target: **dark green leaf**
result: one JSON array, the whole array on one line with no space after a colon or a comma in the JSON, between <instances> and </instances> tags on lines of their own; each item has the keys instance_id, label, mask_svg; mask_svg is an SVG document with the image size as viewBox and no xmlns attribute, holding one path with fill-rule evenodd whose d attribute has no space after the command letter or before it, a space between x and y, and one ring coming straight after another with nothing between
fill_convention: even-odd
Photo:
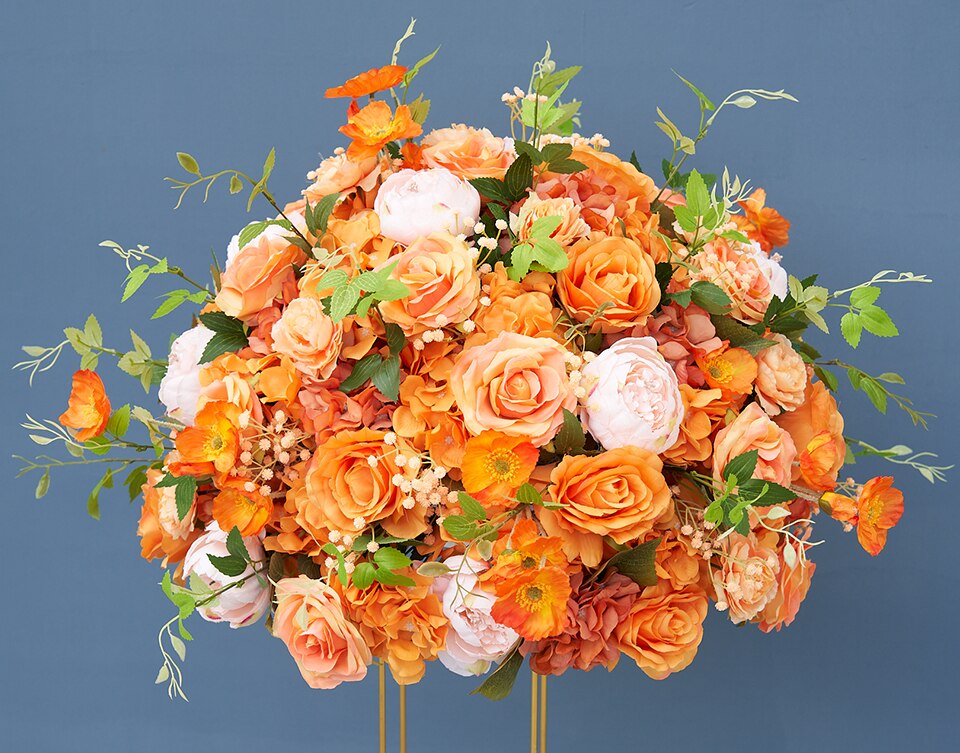
<instances>
[{"instance_id":1,"label":"dark green leaf","mask_svg":"<svg viewBox=\"0 0 960 753\"><path fill-rule=\"evenodd\" d=\"M471 179L470 182L482 196L511 205L513 202L503 181L498 179L483 177L479 178Z\"/></svg>"},{"instance_id":2,"label":"dark green leaf","mask_svg":"<svg viewBox=\"0 0 960 753\"><path fill-rule=\"evenodd\" d=\"M514 145L516 152L520 155L524 155L528 157L533 165L538 165L545 161L549 161L544 157L538 149L531 144L519 140L515 140Z\"/></svg>"},{"instance_id":3,"label":"dark green leaf","mask_svg":"<svg viewBox=\"0 0 960 753\"><path fill-rule=\"evenodd\" d=\"M355 364L349 376L341 382L338 389L346 393L348 393L358 388L367 382L382 362L381 356L377 353L372 353L363 358Z\"/></svg>"},{"instance_id":4,"label":"dark green leaf","mask_svg":"<svg viewBox=\"0 0 960 753\"><path fill-rule=\"evenodd\" d=\"M557 454L579 454L583 450L585 443L585 435L583 426L575 414L563 408L563 423L553 441Z\"/></svg>"},{"instance_id":5,"label":"dark green leaf","mask_svg":"<svg viewBox=\"0 0 960 753\"><path fill-rule=\"evenodd\" d=\"M533 184L533 166L529 157L521 154L509 167L504 177L504 183L507 196L511 202L518 201L526 196L528 188Z\"/></svg>"},{"instance_id":6,"label":"dark green leaf","mask_svg":"<svg viewBox=\"0 0 960 753\"><path fill-rule=\"evenodd\" d=\"M179 520L183 521L192 506L196 495L197 483L196 478L188 475L178 478L175 491L175 498L178 516Z\"/></svg>"},{"instance_id":7,"label":"dark green leaf","mask_svg":"<svg viewBox=\"0 0 960 753\"><path fill-rule=\"evenodd\" d=\"M587 169L586 165L578 160L566 159L550 163L549 167L549 171L556 174L571 174L583 171Z\"/></svg>"},{"instance_id":8,"label":"dark green leaf","mask_svg":"<svg viewBox=\"0 0 960 753\"><path fill-rule=\"evenodd\" d=\"M639 545L633 548L619 552L608 560L606 567L612 567L622 574L628 577L639 585L644 587L656 585L657 579L655 564L656 551L661 539L657 538Z\"/></svg>"},{"instance_id":9,"label":"dark green leaf","mask_svg":"<svg viewBox=\"0 0 960 753\"><path fill-rule=\"evenodd\" d=\"M572 153L573 146L568 143L551 143L546 145L541 149L542 161L549 163L553 163L568 159Z\"/></svg>"},{"instance_id":10,"label":"dark green leaf","mask_svg":"<svg viewBox=\"0 0 960 753\"><path fill-rule=\"evenodd\" d=\"M229 553L234 556L249 562L251 558L238 528L234 526L227 535L226 543L226 547Z\"/></svg>"},{"instance_id":11,"label":"dark green leaf","mask_svg":"<svg viewBox=\"0 0 960 753\"><path fill-rule=\"evenodd\" d=\"M384 324L387 344L390 351L391 355L398 356L406 343L406 339L402 329L396 323L388 322Z\"/></svg>"},{"instance_id":12,"label":"dark green leaf","mask_svg":"<svg viewBox=\"0 0 960 753\"><path fill-rule=\"evenodd\" d=\"M320 234L325 233L328 227L329 218L341 196L341 193L334 193L323 197L314 207L313 214L313 222Z\"/></svg>"},{"instance_id":13,"label":"dark green leaf","mask_svg":"<svg viewBox=\"0 0 960 753\"><path fill-rule=\"evenodd\" d=\"M511 652L500 664L484 681L484 682L470 694L480 694L491 700L500 701L508 697L515 683L519 670L523 663L523 657L515 647Z\"/></svg>"},{"instance_id":14,"label":"dark green leaf","mask_svg":"<svg viewBox=\"0 0 960 753\"><path fill-rule=\"evenodd\" d=\"M732 458L724 467L722 475L725 480L730 480L734 475L739 482L745 482L753 476L758 460L758 450L752 450Z\"/></svg>"},{"instance_id":15,"label":"dark green leaf","mask_svg":"<svg viewBox=\"0 0 960 753\"><path fill-rule=\"evenodd\" d=\"M216 333L225 334L244 334L245 330L243 323L239 320L228 315L222 312L217 311L200 314L198 318L206 328Z\"/></svg>"},{"instance_id":16,"label":"dark green leaf","mask_svg":"<svg viewBox=\"0 0 960 753\"><path fill-rule=\"evenodd\" d=\"M765 339L750 329L729 317L725 316L713 316L712 320L716 329L717 335L720 339L729 341L731 347L743 348L755 356L762 350L773 345L774 341L770 339Z\"/></svg>"},{"instance_id":17,"label":"dark green leaf","mask_svg":"<svg viewBox=\"0 0 960 753\"><path fill-rule=\"evenodd\" d=\"M391 355L382 361L376 368L371 376L371 380L375 387L386 397L391 401L398 400L400 381L400 365L399 356Z\"/></svg>"},{"instance_id":18,"label":"dark green leaf","mask_svg":"<svg viewBox=\"0 0 960 753\"><path fill-rule=\"evenodd\" d=\"M218 333L213 336L204 349L200 359L201 364L207 363L226 353L238 351L247 346L248 342L247 336L243 334L231 333L232 334Z\"/></svg>"},{"instance_id":19,"label":"dark green leaf","mask_svg":"<svg viewBox=\"0 0 960 753\"><path fill-rule=\"evenodd\" d=\"M320 566L310 557L301 553L297 558L298 571L302 574L313 580L319 580L322 574Z\"/></svg>"},{"instance_id":20,"label":"dark green leaf","mask_svg":"<svg viewBox=\"0 0 960 753\"><path fill-rule=\"evenodd\" d=\"M759 479L751 479L739 484L738 489L739 496L746 498L752 498L762 494L757 501L752 504L756 506L768 506L791 501L797 498L797 494L789 489L778 484Z\"/></svg>"},{"instance_id":21,"label":"dark green leaf","mask_svg":"<svg viewBox=\"0 0 960 753\"><path fill-rule=\"evenodd\" d=\"M709 313L719 315L727 312L732 302L727 294L715 284L707 281L695 281L691 287L691 293L692 301Z\"/></svg>"},{"instance_id":22,"label":"dark green leaf","mask_svg":"<svg viewBox=\"0 0 960 753\"><path fill-rule=\"evenodd\" d=\"M232 555L224 557L208 554L209 561L219 572L228 577L235 577L241 575L247 568L247 563L241 558Z\"/></svg>"}]
</instances>

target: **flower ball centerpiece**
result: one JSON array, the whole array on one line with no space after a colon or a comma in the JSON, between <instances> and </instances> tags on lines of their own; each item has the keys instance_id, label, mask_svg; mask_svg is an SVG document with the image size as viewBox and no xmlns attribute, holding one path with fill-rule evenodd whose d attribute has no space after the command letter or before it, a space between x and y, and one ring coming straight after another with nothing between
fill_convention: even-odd
<instances>
[{"instance_id":1,"label":"flower ball centerpiece","mask_svg":"<svg viewBox=\"0 0 960 753\"><path fill-rule=\"evenodd\" d=\"M784 91L740 90L715 103L683 78L700 105L700 123L689 135L658 109L668 148L660 180L614 152L603 136L579 136L580 103L566 93L579 68L557 68L547 51L525 87L504 94L510 137L464 123L425 131L430 101L414 94L417 75L433 54L406 68L395 59L325 92L346 104L343 146L309 172L301 196L285 204L268 185L276 156L272 149L259 176L235 168L206 173L189 153L178 154L184 177L169 180L181 196L218 184L270 207L269 215L240 228L205 284L143 246L103 242L127 266L123 300L145 287L173 280L153 318L180 319L167 357L133 332L131 346L106 345L94 315L54 347L25 347L31 377L73 350L80 358L65 412L55 422L28 418L24 425L37 444L62 446L72 458L24 460L24 471L39 471L38 497L63 465L96 462L105 472L87 502L95 518L101 491L118 484L143 504L138 531L143 557L163 567L162 588L175 607L160 635L162 662L157 680L173 696L184 696L182 668L192 615L241 629L260 624L285 643L305 683L323 689L363 679L374 662L386 666L401 686L418 682L432 660L460 675L487 675L478 689L492 698L504 697L524 660L540 676L613 667L624 658L658 681L688 666L695 658L710 608L767 633L791 625L812 583L815 521L832 518L876 556L903 513L903 496L885 475L859 483L842 471L854 456L875 454L942 481L944 470L902 446L880 448L848 438L835 396L840 372L881 411L896 404L922 423L891 373L874 376L816 349L804 337L809 326L828 332L834 310L848 350L867 337L899 334L877 299L888 284L930 281L912 273L882 272L848 289L829 290L818 277L791 277L781 255L791 228L761 190L723 170L719 177L683 169L719 116L767 100L796 101ZM100 374L115 367L159 393L159 406L113 406Z\"/></svg>"}]
</instances>

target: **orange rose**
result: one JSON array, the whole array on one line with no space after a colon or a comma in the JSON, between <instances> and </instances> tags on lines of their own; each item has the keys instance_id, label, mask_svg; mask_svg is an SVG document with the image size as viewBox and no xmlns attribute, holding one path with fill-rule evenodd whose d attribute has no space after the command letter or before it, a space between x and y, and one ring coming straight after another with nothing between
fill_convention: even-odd
<instances>
[{"instance_id":1,"label":"orange rose","mask_svg":"<svg viewBox=\"0 0 960 753\"><path fill-rule=\"evenodd\" d=\"M374 155L357 161L350 160L344 152L323 160L317 169L307 174L307 178L314 182L301 193L313 205L326 196L337 193L343 194L358 188L366 192L373 190L384 169L383 161Z\"/></svg>"},{"instance_id":2,"label":"orange rose","mask_svg":"<svg viewBox=\"0 0 960 753\"><path fill-rule=\"evenodd\" d=\"M277 583L275 592L277 603L272 632L285 643L308 686L314 688L330 689L342 683L362 680L372 659L371 652L356 626L347 619L339 594L320 580L312 580L303 575L296 578L284 578Z\"/></svg>"},{"instance_id":3,"label":"orange rose","mask_svg":"<svg viewBox=\"0 0 960 753\"><path fill-rule=\"evenodd\" d=\"M486 128L477 129L457 123L449 128L437 129L424 136L421 143L421 159L427 167L442 167L466 180L482 177L502 178L507 169L517 156L504 139L495 136Z\"/></svg>"},{"instance_id":4,"label":"orange rose","mask_svg":"<svg viewBox=\"0 0 960 753\"><path fill-rule=\"evenodd\" d=\"M753 477L787 486L791 484L792 466L797 454L795 445L790 435L771 420L756 403L751 403L729 424L717 433L714 444L713 463L713 474L719 481L722 471L730 460L744 453L754 450L758 450L758 460Z\"/></svg>"},{"instance_id":5,"label":"orange rose","mask_svg":"<svg viewBox=\"0 0 960 753\"><path fill-rule=\"evenodd\" d=\"M464 350L458 358L449 382L466 427L473 434L479 434L485 430L495 430L511 436L528 437L538 448L551 440L563 422L563 409L574 411L577 401L567 377L564 348L552 340L504 332L486 344Z\"/></svg>"},{"instance_id":6,"label":"orange rose","mask_svg":"<svg viewBox=\"0 0 960 753\"><path fill-rule=\"evenodd\" d=\"M562 341L562 337L556 330L559 311L555 306L549 293L533 290L526 290L523 285L508 279L502 264L498 262L496 270L484 276L483 283L490 301L490 305L479 307L473 318L477 330L467 338L468 347L488 342L502 332L510 332L534 337L543 336Z\"/></svg>"},{"instance_id":7,"label":"orange rose","mask_svg":"<svg viewBox=\"0 0 960 753\"><path fill-rule=\"evenodd\" d=\"M588 170L568 175L546 174L535 189L540 196L555 198L570 196L580 207L583 218L593 230L610 231L617 225L616 218L627 217L636 211L648 212L651 203L658 193L653 179L638 171L631 163L621 161L616 155L598 151L586 146L576 145L570 158L586 165Z\"/></svg>"},{"instance_id":8,"label":"orange rose","mask_svg":"<svg viewBox=\"0 0 960 753\"><path fill-rule=\"evenodd\" d=\"M769 415L776 415L783 411L794 411L802 404L807 381L806 365L800 355L785 336L781 334L771 334L766 339L774 340L775 344L760 351L756 357L758 371L755 383L755 387L759 403Z\"/></svg>"},{"instance_id":9,"label":"orange rose","mask_svg":"<svg viewBox=\"0 0 960 753\"><path fill-rule=\"evenodd\" d=\"M596 567L602 559L604 537L608 536L619 545L636 541L652 530L656 522L672 512L672 497L662 474L663 463L656 454L636 447L626 446L591 456L567 456L554 468L548 493L554 503L563 506L558 510L538 510L547 532L563 538L565 552L572 561L578 554L585 567Z\"/></svg>"},{"instance_id":10,"label":"orange rose","mask_svg":"<svg viewBox=\"0 0 960 753\"><path fill-rule=\"evenodd\" d=\"M307 497L299 500L298 523L319 541L325 541L330 530L355 535L374 522L379 522L390 535L411 539L427 530L424 507L418 506L408 510L401 504L405 496L391 479L401 471L393 461L395 450L383 441L384 433L367 429L340 431L318 447L306 476Z\"/></svg>"},{"instance_id":11,"label":"orange rose","mask_svg":"<svg viewBox=\"0 0 960 753\"><path fill-rule=\"evenodd\" d=\"M737 250L724 239L717 239L707 243L702 250L689 260L696 269L690 270L690 280L711 282L721 288L732 301L731 316L748 324L755 324L762 321L773 294L770 283L754 256Z\"/></svg>"},{"instance_id":12,"label":"orange rose","mask_svg":"<svg viewBox=\"0 0 960 753\"><path fill-rule=\"evenodd\" d=\"M618 331L644 322L660 301L660 288L655 276L654 260L629 238L594 233L573 245L568 251L569 266L557 275L559 297L573 317L581 322L595 316L593 329L606 333ZM603 303L611 304L598 317L597 312Z\"/></svg>"},{"instance_id":13,"label":"orange rose","mask_svg":"<svg viewBox=\"0 0 960 753\"><path fill-rule=\"evenodd\" d=\"M299 248L291 244L280 233L264 232L248 245L239 251L228 264L221 277L221 289L216 298L216 304L225 314L245 321L255 319L258 312L279 295L284 284L295 279L293 265L303 262L304 254Z\"/></svg>"},{"instance_id":14,"label":"orange rose","mask_svg":"<svg viewBox=\"0 0 960 753\"><path fill-rule=\"evenodd\" d=\"M293 300L287 307L273 329L274 348L276 352L289 356L298 370L314 378L321 379L329 378L336 366L342 343L343 327L324 313L322 306L316 298L303 297Z\"/></svg>"},{"instance_id":15,"label":"orange rose","mask_svg":"<svg viewBox=\"0 0 960 753\"><path fill-rule=\"evenodd\" d=\"M722 405L722 390L716 389L698 390L686 384L680 384L679 388L683 399L684 415L680 428L680 434L676 443L663 453L664 458L673 464L685 466L701 463L712 455L712 444L710 439L717 416L717 405Z\"/></svg>"},{"instance_id":16,"label":"orange rose","mask_svg":"<svg viewBox=\"0 0 960 753\"><path fill-rule=\"evenodd\" d=\"M411 294L401 299L379 303L379 309L385 320L396 323L409 335L462 322L469 318L477 307L480 291L480 281L473 258L464 241L444 232L440 232L416 239L400 256L391 276L407 286Z\"/></svg>"},{"instance_id":17,"label":"orange rose","mask_svg":"<svg viewBox=\"0 0 960 753\"><path fill-rule=\"evenodd\" d=\"M174 487L156 487L156 483L165 475L157 469L148 469L147 474L147 483L141 487L143 495L143 505L137 533L141 540L141 555L146 561L162 557L162 566L182 561L193 540L199 535L199 531L195 531L196 503L195 498L186 514L181 521L178 513Z\"/></svg>"},{"instance_id":18,"label":"orange rose","mask_svg":"<svg viewBox=\"0 0 960 753\"><path fill-rule=\"evenodd\" d=\"M372 651L373 655L386 661L396 682L401 685L417 683L424 675L426 661L434 660L445 645L448 626L439 598L431 589L432 580L411 572L402 573L413 579L416 585L412 587L393 587L376 583L362 591L351 584L345 588L334 578L334 587L341 592L349 616L357 625L365 643Z\"/></svg>"},{"instance_id":19,"label":"orange rose","mask_svg":"<svg viewBox=\"0 0 960 753\"><path fill-rule=\"evenodd\" d=\"M812 382L807 385L802 404L795 410L776 417L775 422L789 433L799 451L799 465L793 469L793 480L801 480L816 491L828 491L834 488L838 474L844 462L846 447L843 435L844 421L837 408L836 401L822 382Z\"/></svg>"},{"instance_id":20,"label":"orange rose","mask_svg":"<svg viewBox=\"0 0 960 753\"><path fill-rule=\"evenodd\" d=\"M520 241L529 240L531 236L530 230L536 220L547 217L560 218L560 225L551 234L551 238L564 248L590 233L590 226L582 219L578 205L569 197L543 199L532 193L521 205L518 214L510 214L510 226Z\"/></svg>"},{"instance_id":21,"label":"orange rose","mask_svg":"<svg viewBox=\"0 0 960 753\"><path fill-rule=\"evenodd\" d=\"M616 633L622 652L632 658L643 672L653 679L664 679L672 673L686 668L695 656L703 635L702 625L708 610L708 600L704 591L694 586L675 591L669 582L661 582L656 586L646 588L633 605L627 617L618 627Z\"/></svg>"},{"instance_id":22,"label":"orange rose","mask_svg":"<svg viewBox=\"0 0 960 753\"><path fill-rule=\"evenodd\" d=\"M82 443L103 433L109 420L111 408L102 380L96 372L89 370L80 370L73 374L71 392L68 402L68 408L59 418L60 423L66 427L76 429L76 440Z\"/></svg>"}]
</instances>

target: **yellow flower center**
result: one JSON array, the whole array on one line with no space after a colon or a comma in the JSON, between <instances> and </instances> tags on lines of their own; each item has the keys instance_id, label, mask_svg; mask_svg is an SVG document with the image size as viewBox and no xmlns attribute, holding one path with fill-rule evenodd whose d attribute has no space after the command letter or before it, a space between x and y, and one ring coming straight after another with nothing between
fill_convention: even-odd
<instances>
[{"instance_id":1,"label":"yellow flower center","mask_svg":"<svg viewBox=\"0 0 960 753\"><path fill-rule=\"evenodd\" d=\"M520 462L516 454L509 450L504 450L492 450L486 457L484 463L484 470L497 482L509 481L514 476L518 469Z\"/></svg>"},{"instance_id":2,"label":"yellow flower center","mask_svg":"<svg viewBox=\"0 0 960 753\"><path fill-rule=\"evenodd\" d=\"M517 602L525 611L538 611L543 608L545 602L543 590L539 587L534 585L530 585L521 589L517 596Z\"/></svg>"},{"instance_id":3,"label":"yellow flower center","mask_svg":"<svg viewBox=\"0 0 960 753\"><path fill-rule=\"evenodd\" d=\"M860 517L865 517L867 521L870 525L874 525L882 513L883 509L883 504L882 499L878 496L873 496L866 504L863 515Z\"/></svg>"},{"instance_id":4,"label":"yellow flower center","mask_svg":"<svg viewBox=\"0 0 960 753\"><path fill-rule=\"evenodd\" d=\"M707 369L711 377L719 383L724 383L730 380L732 376L732 366L728 360L721 358L715 358L708 361Z\"/></svg>"}]
</instances>

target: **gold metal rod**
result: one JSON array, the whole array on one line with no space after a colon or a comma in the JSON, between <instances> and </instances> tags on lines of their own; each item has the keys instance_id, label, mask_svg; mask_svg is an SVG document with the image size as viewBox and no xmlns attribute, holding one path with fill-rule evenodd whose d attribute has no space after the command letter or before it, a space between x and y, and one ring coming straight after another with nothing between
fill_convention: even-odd
<instances>
[{"instance_id":1,"label":"gold metal rod","mask_svg":"<svg viewBox=\"0 0 960 753\"><path fill-rule=\"evenodd\" d=\"M399 753L406 753L406 685L399 685Z\"/></svg>"},{"instance_id":2,"label":"gold metal rod","mask_svg":"<svg viewBox=\"0 0 960 753\"><path fill-rule=\"evenodd\" d=\"M540 688L540 753L547 753L547 675L542 675L540 678L541 687Z\"/></svg>"},{"instance_id":3,"label":"gold metal rod","mask_svg":"<svg viewBox=\"0 0 960 753\"><path fill-rule=\"evenodd\" d=\"M538 688L539 680L538 675L531 670L531 716L530 739L530 753L537 753L538 727L538 713L539 709L538 700Z\"/></svg>"},{"instance_id":4,"label":"gold metal rod","mask_svg":"<svg viewBox=\"0 0 960 753\"><path fill-rule=\"evenodd\" d=\"M386 753L386 723L385 700L385 666L383 661L378 662L379 668L379 753Z\"/></svg>"}]
</instances>

